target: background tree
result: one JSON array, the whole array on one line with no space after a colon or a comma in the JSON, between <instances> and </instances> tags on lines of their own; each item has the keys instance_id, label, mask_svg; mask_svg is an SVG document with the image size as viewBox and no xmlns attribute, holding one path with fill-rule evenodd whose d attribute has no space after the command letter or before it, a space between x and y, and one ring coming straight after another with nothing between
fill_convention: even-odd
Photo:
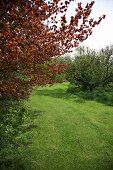
<instances>
[{"instance_id":1,"label":"background tree","mask_svg":"<svg viewBox=\"0 0 113 170\"><path fill-rule=\"evenodd\" d=\"M103 56L104 60L104 74L105 72L104 78L102 83L104 87L105 86L110 83L113 83L113 45L109 45L111 46L106 46L106 47L100 50L100 55Z\"/></svg>"},{"instance_id":2,"label":"background tree","mask_svg":"<svg viewBox=\"0 0 113 170\"><path fill-rule=\"evenodd\" d=\"M112 52L111 48L106 47L106 48L102 50L99 52L97 52L93 50L88 50L88 47L85 51L84 47L82 51L80 47L80 55L76 56L74 60L67 70L67 72L66 76L67 80L73 84L80 84L78 85L82 86L83 90L88 90L92 91L93 90L97 87L100 86L104 86L110 83L111 82L113 82L113 64L112 55L111 57Z\"/></svg>"},{"instance_id":3,"label":"background tree","mask_svg":"<svg viewBox=\"0 0 113 170\"><path fill-rule=\"evenodd\" d=\"M54 64L61 68L61 64L62 65L64 66L65 64L65 71L61 73L63 74L60 74L59 70L58 73L54 75L53 81L54 79L56 83L57 82L61 83L67 80L66 79L65 77L66 75L66 70L72 62L72 58L68 55L70 54L66 54L61 56L57 58L56 58L54 62L56 63Z\"/></svg>"}]
</instances>

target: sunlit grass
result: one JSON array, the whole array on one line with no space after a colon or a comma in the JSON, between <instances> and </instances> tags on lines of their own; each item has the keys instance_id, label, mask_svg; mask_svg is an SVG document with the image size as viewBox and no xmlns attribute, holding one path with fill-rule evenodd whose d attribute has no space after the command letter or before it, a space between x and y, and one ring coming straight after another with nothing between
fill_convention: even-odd
<instances>
[{"instance_id":1,"label":"sunlit grass","mask_svg":"<svg viewBox=\"0 0 113 170\"><path fill-rule=\"evenodd\" d=\"M113 170L113 107L108 105L104 103L89 99L86 99L82 96L77 93L72 94L67 92L67 89L69 85L67 82L62 84L58 84L51 87L48 86L43 88L36 88L33 93L28 102L29 106L38 113L39 111L40 116L36 117L35 123L37 127L33 129L33 143L27 147L25 153L24 151L23 159L25 163L26 170L89 170Z\"/></svg>"}]
</instances>

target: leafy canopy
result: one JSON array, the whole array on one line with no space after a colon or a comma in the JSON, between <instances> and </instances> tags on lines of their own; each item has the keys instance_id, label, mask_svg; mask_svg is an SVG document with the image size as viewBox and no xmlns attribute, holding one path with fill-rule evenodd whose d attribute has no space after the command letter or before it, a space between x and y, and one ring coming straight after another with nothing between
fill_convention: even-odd
<instances>
[{"instance_id":1,"label":"leafy canopy","mask_svg":"<svg viewBox=\"0 0 113 170\"><path fill-rule=\"evenodd\" d=\"M65 69L65 65L55 65L54 61L55 57L70 51L71 47L77 47L79 44L81 42L88 38L88 36L92 34L92 28L99 24L106 16L99 17L98 21L89 18L91 13L94 2L88 3L83 9L81 1L78 4L78 6L75 11L75 15L70 17L70 21L68 24L66 17L66 12L70 4L74 0L65 0L67 1L55 0L48 1L42 0L13 0L15 1L8 0L4 1L0 0L0 98L18 98L27 97L31 90L34 85L38 84L43 85L41 84L52 83L52 76L58 73L62 73ZM60 15L60 24L58 24L57 16Z\"/></svg>"}]
</instances>

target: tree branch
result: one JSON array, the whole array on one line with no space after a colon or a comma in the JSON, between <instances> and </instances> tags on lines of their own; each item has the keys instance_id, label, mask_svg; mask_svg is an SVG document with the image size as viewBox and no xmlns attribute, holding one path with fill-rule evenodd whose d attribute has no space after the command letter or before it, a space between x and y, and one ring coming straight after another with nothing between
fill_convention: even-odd
<instances>
[{"instance_id":1,"label":"tree branch","mask_svg":"<svg viewBox=\"0 0 113 170\"><path fill-rule=\"evenodd\" d=\"M16 66L22 61L20 60L14 65L12 65L8 67L0 69L0 72L3 72L9 69L12 69Z\"/></svg>"}]
</instances>

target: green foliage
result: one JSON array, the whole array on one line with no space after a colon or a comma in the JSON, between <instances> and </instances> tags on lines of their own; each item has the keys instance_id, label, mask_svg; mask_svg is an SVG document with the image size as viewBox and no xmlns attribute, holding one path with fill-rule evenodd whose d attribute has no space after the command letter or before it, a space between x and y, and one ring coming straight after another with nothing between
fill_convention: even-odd
<instances>
[{"instance_id":1,"label":"green foliage","mask_svg":"<svg viewBox=\"0 0 113 170\"><path fill-rule=\"evenodd\" d=\"M81 91L81 89L76 85L70 85L68 89L67 90L68 93L76 95L84 100L92 100L102 103L106 105L113 106L113 85L104 87L99 87L95 89L92 91Z\"/></svg>"},{"instance_id":2,"label":"green foliage","mask_svg":"<svg viewBox=\"0 0 113 170\"><path fill-rule=\"evenodd\" d=\"M66 68L65 70L66 70L68 66L72 63L72 60L70 56L66 55L58 57L55 61L57 62L55 63L64 64ZM66 71L64 71L64 72L60 74L56 74L53 78L53 80L54 80L58 83L64 83L62 82L66 81Z\"/></svg>"},{"instance_id":3,"label":"green foliage","mask_svg":"<svg viewBox=\"0 0 113 170\"><path fill-rule=\"evenodd\" d=\"M54 78L55 82L60 83L64 82L65 80L65 73L61 73L63 74L58 74L54 76Z\"/></svg>"},{"instance_id":4,"label":"green foliage","mask_svg":"<svg viewBox=\"0 0 113 170\"><path fill-rule=\"evenodd\" d=\"M20 140L19 141L18 137L21 133L21 129L24 122L25 117L26 113L27 110L22 101L15 101L3 100L1 101L0 102L0 161L1 161L8 158L6 157L12 157L17 152L17 148L21 145Z\"/></svg>"},{"instance_id":5,"label":"green foliage","mask_svg":"<svg viewBox=\"0 0 113 170\"><path fill-rule=\"evenodd\" d=\"M80 55L76 56L72 63L68 68L67 71L66 75L66 79L73 84L77 84L81 86L83 90L89 90L91 91L95 89L95 88L100 86L104 86L112 82L113 82L113 61L111 56L108 56L111 54L107 52L106 49L97 53L95 51L87 49L87 51L82 50L82 52L80 48L79 54Z\"/></svg>"},{"instance_id":6,"label":"green foliage","mask_svg":"<svg viewBox=\"0 0 113 170\"><path fill-rule=\"evenodd\" d=\"M23 152L27 149L25 148L32 144L34 135L32 134L33 130L38 126L35 124L35 120L38 114L39 115L40 115L40 111L35 110L37 109L32 109L30 106L29 107L25 101L16 101L2 100L0 104L0 170L25 170L25 165L22 159Z\"/></svg>"},{"instance_id":7,"label":"green foliage","mask_svg":"<svg viewBox=\"0 0 113 170\"><path fill-rule=\"evenodd\" d=\"M61 57L57 58L57 61L63 64L66 64L70 65L72 61L72 59L69 55L65 55L63 56L59 56Z\"/></svg>"}]
</instances>

